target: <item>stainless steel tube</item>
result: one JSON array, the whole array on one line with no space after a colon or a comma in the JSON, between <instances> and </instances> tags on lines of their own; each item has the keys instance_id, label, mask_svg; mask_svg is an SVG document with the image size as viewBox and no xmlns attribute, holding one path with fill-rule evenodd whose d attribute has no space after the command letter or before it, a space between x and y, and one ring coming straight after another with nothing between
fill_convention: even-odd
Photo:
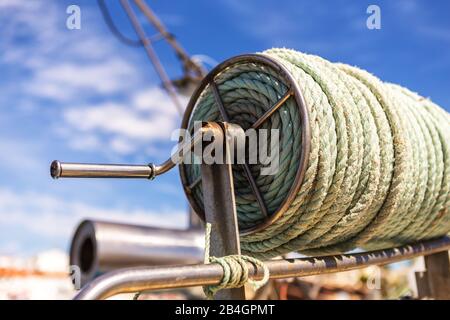
<instances>
[{"instance_id":1,"label":"stainless steel tube","mask_svg":"<svg viewBox=\"0 0 450 320\"><path fill-rule=\"evenodd\" d=\"M178 288L191 286L210 285L218 284L223 276L223 269L217 264L201 264L197 265L174 266L166 267L145 267L116 270L99 277L84 287L75 298L80 300L105 299L119 293L135 292L156 289ZM361 268L371 265L381 265L448 250L450 249L450 237L444 237L439 239L425 241L418 243L397 248L352 254L282 260L272 260L265 262L270 271L270 278L274 279L305 276L344 271ZM250 273L254 279L259 280L263 277L263 271L249 264Z\"/></svg>"},{"instance_id":2,"label":"stainless steel tube","mask_svg":"<svg viewBox=\"0 0 450 320\"><path fill-rule=\"evenodd\" d=\"M68 178L142 178L151 179L154 174L154 169L152 165L135 165L113 164L95 164L73 163L64 163L56 160L52 162L50 169L51 176L56 179L61 177Z\"/></svg>"},{"instance_id":3,"label":"stainless steel tube","mask_svg":"<svg viewBox=\"0 0 450 320\"><path fill-rule=\"evenodd\" d=\"M102 273L120 268L142 266L184 264L198 263L202 261L204 249L204 236L201 230L185 230L169 229L90 220L84 220L77 228L73 237L70 250L70 265L75 265L79 267L81 272L81 282L82 286Z\"/></svg>"},{"instance_id":4,"label":"stainless steel tube","mask_svg":"<svg viewBox=\"0 0 450 320\"><path fill-rule=\"evenodd\" d=\"M64 178L137 178L152 179L161 174L165 173L174 167L177 163L173 161L171 157L159 165L151 163L144 165L114 164L99 164L77 163L61 162L55 159L51 164L50 169L50 173L53 179ZM192 137L182 145L179 145L176 154L180 155L177 159L182 159L183 154L188 151L194 149L196 145L203 143L203 135L208 133L214 135L217 129L217 125L213 123L204 123L202 127L197 130Z\"/></svg>"}]
</instances>

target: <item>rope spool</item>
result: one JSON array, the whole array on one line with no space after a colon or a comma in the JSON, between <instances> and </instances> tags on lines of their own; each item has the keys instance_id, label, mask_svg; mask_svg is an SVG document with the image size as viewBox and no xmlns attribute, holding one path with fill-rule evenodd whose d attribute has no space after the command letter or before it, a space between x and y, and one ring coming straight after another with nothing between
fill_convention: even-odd
<instances>
[{"instance_id":1,"label":"rope spool","mask_svg":"<svg viewBox=\"0 0 450 320\"><path fill-rule=\"evenodd\" d=\"M216 67L203 81L191 99L183 120L183 127L192 129L194 121L224 121L224 113L217 101L222 102L228 121L239 125L244 129L252 127L280 130L279 171L274 175L259 175L261 165L250 165L251 177L247 175L244 166L233 165L237 210L243 254L267 258L293 251L314 255L347 251L357 247L379 249L443 235L450 231L450 154L450 115L430 101L397 85L384 83L365 71L342 64L333 64L319 57L285 49L272 49L257 55L246 55L233 58ZM200 176L200 166L195 164L182 164L180 168L181 178L190 203L199 215L203 216L201 183L197 183Z\"/></svg>"}]
</instances>

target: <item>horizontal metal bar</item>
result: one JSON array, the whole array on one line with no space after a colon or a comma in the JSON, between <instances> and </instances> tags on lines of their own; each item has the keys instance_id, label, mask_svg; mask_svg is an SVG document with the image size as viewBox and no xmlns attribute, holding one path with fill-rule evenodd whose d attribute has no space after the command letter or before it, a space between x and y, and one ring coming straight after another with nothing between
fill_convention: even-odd
<instances>
[{"instance_id":1,"label":"horizontal metal bar","mask_svg":"<svg viewBox=\"0 0 450 320\"><path fill-rule=\"evenodd\" d=\"M61 178L139 178L152 179L170 170L178 163L173 162L173 157L171 157L161 164L157 165L151 163L144 165L116 164L97 164L79 163L61 162L56 160L51 163L50 170L50 174L54 179ZM182 159L183 154L189 150L194 149L196 145L203 143L203 135L207 133L215 134L214 127L217 131L217 126L212 123L205 123L201 128L194 133L193 137L183 144L178 146L176 153L179 155L178 159Z\"/></svg>"},{"instance_id":2,"label":"horizontal metal bar","mask_svg":"<svg viewBox=\"0 0 450 320\"><path fill-rule=\"evenodd\" d=\"M146 267L122 269L111 272L99 277L84 287L74 299L86 300L95 299L105 299L119 293L127 293L149 290L187 287L191 286L214 285L219 283L223 275L223 269L217 264L202 264L198 265L172 266L162 268L158 267ZM350 254L282 260L271 260L265 262L270 271L270 278L275 279L306 276L345 271L366 267L372 265L381 265L448 250L450 249L450 237L439 238L397 248ZM254 265L248 264L250 276L257 281L263 278L263 272L260 268L256 269Z\"/></svg>"},{"instance_id":3,"label":"horizontal metal bar","mask_svg":"<svg viewBox=\"0 0 450 320\"><path fill-rule=\"evenodd\" d=\"M61 177L62 178L145 178L147 179L153 177L153 172L152 165L104 164L67 163L54 160L51 165L51 176L56 179Z\"/></svg>"}]
</instances>

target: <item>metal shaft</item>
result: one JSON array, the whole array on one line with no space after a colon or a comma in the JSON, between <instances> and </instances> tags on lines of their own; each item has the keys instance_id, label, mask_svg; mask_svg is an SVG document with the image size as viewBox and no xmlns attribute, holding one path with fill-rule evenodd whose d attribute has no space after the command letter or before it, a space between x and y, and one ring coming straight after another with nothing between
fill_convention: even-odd
<instances>
[{"instance_id":1,"label":"metal shaft","mask_svg":"<svg viewBox=\"0 0 450 320\"><path fill-rule=\"evenodd\" d=\"M132 268L114 271L99 277L84 287L75 298L81 300L105 299L119 293L129 293L147 290L176 288L205 285L217 285L223 277L223 269L217 264L202 264L200 265L192 265L165 267L151 267ZM391 249L360 253L319 257L313 257L285 260L273 260L265 262L270 271L270 278L275 279L305 276L345 271L366 267L372 265L381 265L448 250L450 249L450 237L444 237L439 239L423 241L423 242ZM261 280L264 270L256 269L252 264L248 264L252 279Z\"/></svg>"},{"instance_id":2,"label":"metal shaft","mask_svg":"<svg viewBox=\"0 0 450 320\"><path fill-rule=\"evenodd\" d=\"M157 176L165 173L174 167L177 163L173 161L173 157L171 157L161 164L157 165L151 163L144 165L114 164L95 164L79 163L61 162L57 160L53 161L50 167L50 174L54 179L63 178L137 178L152 179ZM182 159L185 152L195 149L195 146L203 143L203 134L210 134L214 137L217 133L217 124L213 123L204 123L202 127L197 130L191 138L183 144L179 144L176 154L180 155L177 159Z\"/></svg>"},{"instance_id":3,"label":"metal shaft","mask_svg":"<svg viewBox=\"0 0 450 320\"><path fill-rule=\"evenodd\" d=\"M206 73L201 66L196 63L192 60L184 49L180 44L175 38L173 34L169 33L166 28L156 15L146 3L145 1L141 0L134 0L134 1L138 7L144 14L147 18L172 47L175 50L176 54L182 62L185 69L193 72L197 77L202 78Z\"/></svg>"},{"instance_id":4,"label":"metal shaft","mask_svg":"<svg viewBox=\"0 0 450 320\"><path fill-rule=\"evenodd\" d=\"M154 67L162 82L163 86L169 95L178 110L180 114L183 114L184 108L179 99L176 91L170 79L159 58L154 49L149 37L148 38L144 29L140 23L138 18L134 12L128 0L121 0L120 2L129 18L144 47L146 52Z\"/></svg>"},{"instance_id":5,"label":"metal shaft","mask_svg":"<svg viewBox=\"0 0 450 320\"><path fill-rule=\"evenodd\" d=\"M149 165L135 165L113 164L96 164L74 163L65 163L56 160L52 162L50 171L52 177L56 179L61 177L66 178L144 178L148 179L153 177L154 172L151 164Z\"/></svg>"}]
</instances>

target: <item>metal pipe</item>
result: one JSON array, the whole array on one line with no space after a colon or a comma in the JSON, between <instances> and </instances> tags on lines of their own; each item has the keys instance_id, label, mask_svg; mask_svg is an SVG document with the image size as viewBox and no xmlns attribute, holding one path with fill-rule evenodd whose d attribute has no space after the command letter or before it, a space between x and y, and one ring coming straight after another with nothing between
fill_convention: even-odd
<instances>
[{"instance_id":1,"label":"metal pipe","mask_svg":"<svg viewBox=\"0 0 450 320\"><path fill-rule=\"evenodd\" d=\"M128 0L120 0L120 2L130 20L135 31L143 44L145 50L156 71L162 82L163 86L169 95L176 107L180 114L182 115L184 111L184 107L178 97L176 90L173 85L159 58L154 49L149 37L146 34L144 29L140 23L138 17L134 12Z\"/></svg>"},{"instance_id":2,"label":"metal pipe","mask_svg":"<svg viewBox=\"0 0 450 320\"><path fill-rule=\"evenodd\" d=\"M70 250L70 265L79 267L81 274L81 281L82 286L100 274L113 270L121 268L142 266L184 264L200 263L203 259L204 247L204 236L202 230L191 230L169 229L91 220L83 220L77 228L72 240Z\"/></svg>"},{"instance_id":3,"label":"metal pipe","mask_svg":"<svg viewBox=\"0 0 450 320\"><path fill-rule=\"evenodd\" d=\"M139 8L158 31L166 40L172 47L175 50L176 54L181 60L186 71L192 71L197 77L202 78L206 73L201 66L196 63L192 60L184 49L176 40L173 34L169 33L166 28L156 15L151 9L144 1L140 0L133 0Z\"/></svg>"},{"instance_id":4,"label":"metal pipe","mask_svg":"<svg viewBox=\"0 0 450 320\"><path fill-rule=\"evenodd\" d=\"M162 268L158 267L150 267L132 268L114 271L101 276L85 286L74 298L78 300L105 299L116 294L158 289L179 288L183 287L218 284L223 276L223 269L217 264L201 264L197 265L171 266ZM381 265L448 250L450 249L450 237L438 238L396 248L351 254L338 255L319 257L311 257L283 260L272 260L265 262L270 271L270 278L275 279L306 276L344 271L366 267L372 265ZM249 263L249 269L253 279L260 280L263 275L263 271Z\"/></svg>"},{"instance_id":5,"label":"metal pipe","mask_svg":"<svg viewBox=\"0 0 450 320\"><path fill-rule=\"evenodd\" d=\"M155 172L152 164L146 165L135 165L113 164L98 164L76 163L61 162L57 160L54 160L51 165L50 170L51 175L55 180L61 177L68 178L143 178L148 179L152 178Z\"/></svg>"},{"instance_id":6,"label":"metal pipe","mask_svg":"<svg viewBox=\"0 0 450 320\"><path fill-rule=\"evenodd\" d=\"M51 164L50 169L50 173L53 179L64 178L137 178L152 179L159 175L163 174L175 167L177 163L174 161L174 157L170 157L161 164L155 164L151 163L144 165L112 164L97 164L77 163L61 162L55 159ZM175 153L179 155L177 158L181 160L185 152L195 149L195 146L203 143L203 134L209 134L215 136L219 127L214 123L204 123L202 127L198 129L190 139L178 147Z\"/></svg>"}]
</instances>

